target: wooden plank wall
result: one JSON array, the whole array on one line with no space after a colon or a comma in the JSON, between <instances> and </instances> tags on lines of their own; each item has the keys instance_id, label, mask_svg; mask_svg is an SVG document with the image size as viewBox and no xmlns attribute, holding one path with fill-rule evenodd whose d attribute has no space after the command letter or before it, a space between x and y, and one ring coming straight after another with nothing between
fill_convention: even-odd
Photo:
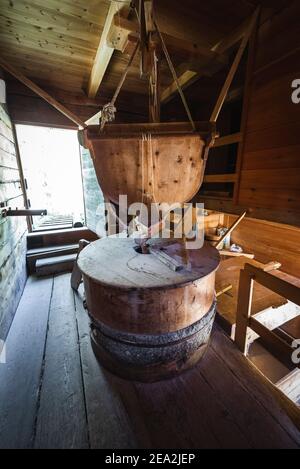
<instances>
[{"instance_id":1,"label":"wooden plank wall","mask_svg":"<svg viewBox=\"0 0 300 469\"><path fill-rule=\"evenodd\" d=\"M237 200L238 205L250 207L259 207L278 211L297 212L300 218L300 104L294 104L291 99L292 89L291 85L293 80L300 77L300 29L299 16L300 12L299 1L293 1L279 13L272 16L260 26L257 38L254 68L251 79L249 94L249 104L246 122L244 144L241 165L240 182Z\"/></svg>"},{"instance_id":2,"label":"wooden plank wall","mask_svg":"<svg viewBox=\"0 0 300 469\"><path fill-rule=\"evenodd\" d=\"M86 224L88 228L100 236L105 224L103 209L104 198L98 182L93 163L89 150L81 146L81 162L82 168L83 188L86 220Z\"/></svg>"},{"instance_id":3,"label":"wooden plank wall","mask_svg":"<svg viewBox=\"0 0 300 469\"><path fill-rule=\"evenodd\" d=\"M278 261L282 264L281 270L294 276L299 277L300 273L300 228L288 225L251 218L245 217L232 234L231 238L231 242L242 246L245 252L254 253L255 259L261 262L266 263L273 260ZM229 227L236 219L237 215L224 215L224 222Z\"/></svg>"},{"instance_id":4,"label":"wooden plank wall","mask_svg":"<svg viewBox=\"0 0 300 469\"><path fill-rule=\"evenodd\" d=\"M0 214L0 338L5 339L20 299L25 283L27 277L25 256L26 250L26 240L27 226L25 218L15 217L11 217L3 218ZM5 106L0 104L0 204L10 206L13 208L22 208L24 204L23 194L20 182L20 178L12 129L12 125Z\"/></svg>"}]
</instances>

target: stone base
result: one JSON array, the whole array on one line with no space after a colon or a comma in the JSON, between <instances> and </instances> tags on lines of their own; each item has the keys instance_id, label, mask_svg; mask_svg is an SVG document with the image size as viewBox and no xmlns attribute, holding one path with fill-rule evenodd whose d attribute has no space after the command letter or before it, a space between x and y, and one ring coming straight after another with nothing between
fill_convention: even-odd
<instances>
[{"instance_id":1,"label":"stone base","mask_svg":"<svg viewBox=\"0 0 300 469\"><path fill-rule=\"evenodd\" d=\"M94 352L100 363L111 372L125 379L146 382L152 382L170 378L195 365L202 357L206 349L210 336L215 315L215 302L212 307L200 320L188 327L171 333L155 335L145 334L135 334L118 331L99 323L92 322L91 329L91 341Z\"/></svg>"}]
</instances>

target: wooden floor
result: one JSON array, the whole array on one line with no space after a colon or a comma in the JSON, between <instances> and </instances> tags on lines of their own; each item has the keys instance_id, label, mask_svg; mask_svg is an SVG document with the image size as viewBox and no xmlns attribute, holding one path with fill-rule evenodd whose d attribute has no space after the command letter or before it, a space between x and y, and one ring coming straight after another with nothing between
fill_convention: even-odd
<instances>
[{"instance_id":1,"label":"wooden floor","mask_svg":"<svg viewBox=\"0 0 300 469\"><path fill-rule=\"evenodd\" d=\"M153 384L134 383L119 379L104 371L98 364L91 350L89 338L89 326L86 312L83 308L81 294L74 295L69 285L70 279L69 274L39 279L30 277L6 342L6 364L0 364L0 448L11 448L176 448L296 448L300 446L300 433L254 368L237 350L231 341L219 328L215 327L209 349L197 367L175 379Z\"/></svg>"}]
</instances>

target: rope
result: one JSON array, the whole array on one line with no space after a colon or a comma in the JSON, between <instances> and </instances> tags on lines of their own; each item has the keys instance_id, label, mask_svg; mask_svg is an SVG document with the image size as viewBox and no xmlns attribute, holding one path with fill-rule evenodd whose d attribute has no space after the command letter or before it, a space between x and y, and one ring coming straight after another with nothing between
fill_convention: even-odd
<instances>
[{"instance_id":1,"label":"rope","mask_svg":"<svg viewBox=\"0 0 300 469\"><path fill-rule=\"evenodd\" d=\"M128 73L130 67L138 50L139 46L139 41L137 41L137 43L131 56L124 71L120 81L116 90L111 101L111 104L114 105L117 98L120 92L125 80Z\"/></svg>"},{"instance_id":2,"label":"rope","mask_svg":"<svg viewBox=\"0 0 300 469\"><path fill-rule=\"evenodd\" d=\"M150 159L151 169L151 176L152 192L153 203L157 204L157 202L155 194L155 190L156 186L154 174L154 163L153 150L152 137L151 133L148 134L149 150Z\"/></svg>"},{"instance_id":3,"label":"rope","mask_svg":"<svg viewBox=\"0 0 300 469\"><path fill-rule=\"evenodd\" d=\"M142 178L142 205L144 201L144 183L145 185L144 178L144 146L145 136L143 132L142 134L142 142L141 140L142 146Z\"/></svg>"},{"instance_id":4,"label":"rope","mask_svg":"<svg viewBox=\"0 0 300 469\"><path fill-rule=\"evenodd\" d=\"M162 45L163 50L169 67L174 80L181 98L188 117L194 131L196 130L196 127L194 122L188 105L181 87L174 67L168 51L165 42L156 22L154 20L154 25L160 38Z\"/></svg>"},{"instance_id":5,"label":"rope","mask_svg":"<svg viewBox=\"0 0 300 469\"><path fill-rule=\"evenodd\" d=\"M105 105L104 105L101 113L100 126L100 132L102 131L104 127L107 122L113 122L115 118L116 107L115 106L115 102L120 92L125 80L128 73L130 67L138 50L139 46L139 41L137 41L137 43L127 64L120 81L115 92L111 101Z\"/></svg>"}]
</instances>

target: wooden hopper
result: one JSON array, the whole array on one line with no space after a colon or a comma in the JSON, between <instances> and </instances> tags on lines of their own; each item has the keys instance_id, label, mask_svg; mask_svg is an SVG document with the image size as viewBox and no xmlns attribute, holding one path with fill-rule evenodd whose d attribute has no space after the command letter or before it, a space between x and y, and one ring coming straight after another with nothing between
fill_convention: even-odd
<instances>
[{"instance_id":1,"label":"wooden hopper","mask_svg":"<svg viewBox=\"0 0 300 469\"><path fill-rule=\"evenodd\" d=\"M189 202L198 191L202 183L208 151L213 142L216 135L215 124L207 122L196 123L196 131L192 131L189 123L175 123L143 124L108 124L101 133L98 126L90 126L84 130L84 146L90 150L99 184L106 198L118 205L119 195L127 195L128 204L144 202L148 206L153 202L177 203Z\"/></svg>"}]
</instances>

